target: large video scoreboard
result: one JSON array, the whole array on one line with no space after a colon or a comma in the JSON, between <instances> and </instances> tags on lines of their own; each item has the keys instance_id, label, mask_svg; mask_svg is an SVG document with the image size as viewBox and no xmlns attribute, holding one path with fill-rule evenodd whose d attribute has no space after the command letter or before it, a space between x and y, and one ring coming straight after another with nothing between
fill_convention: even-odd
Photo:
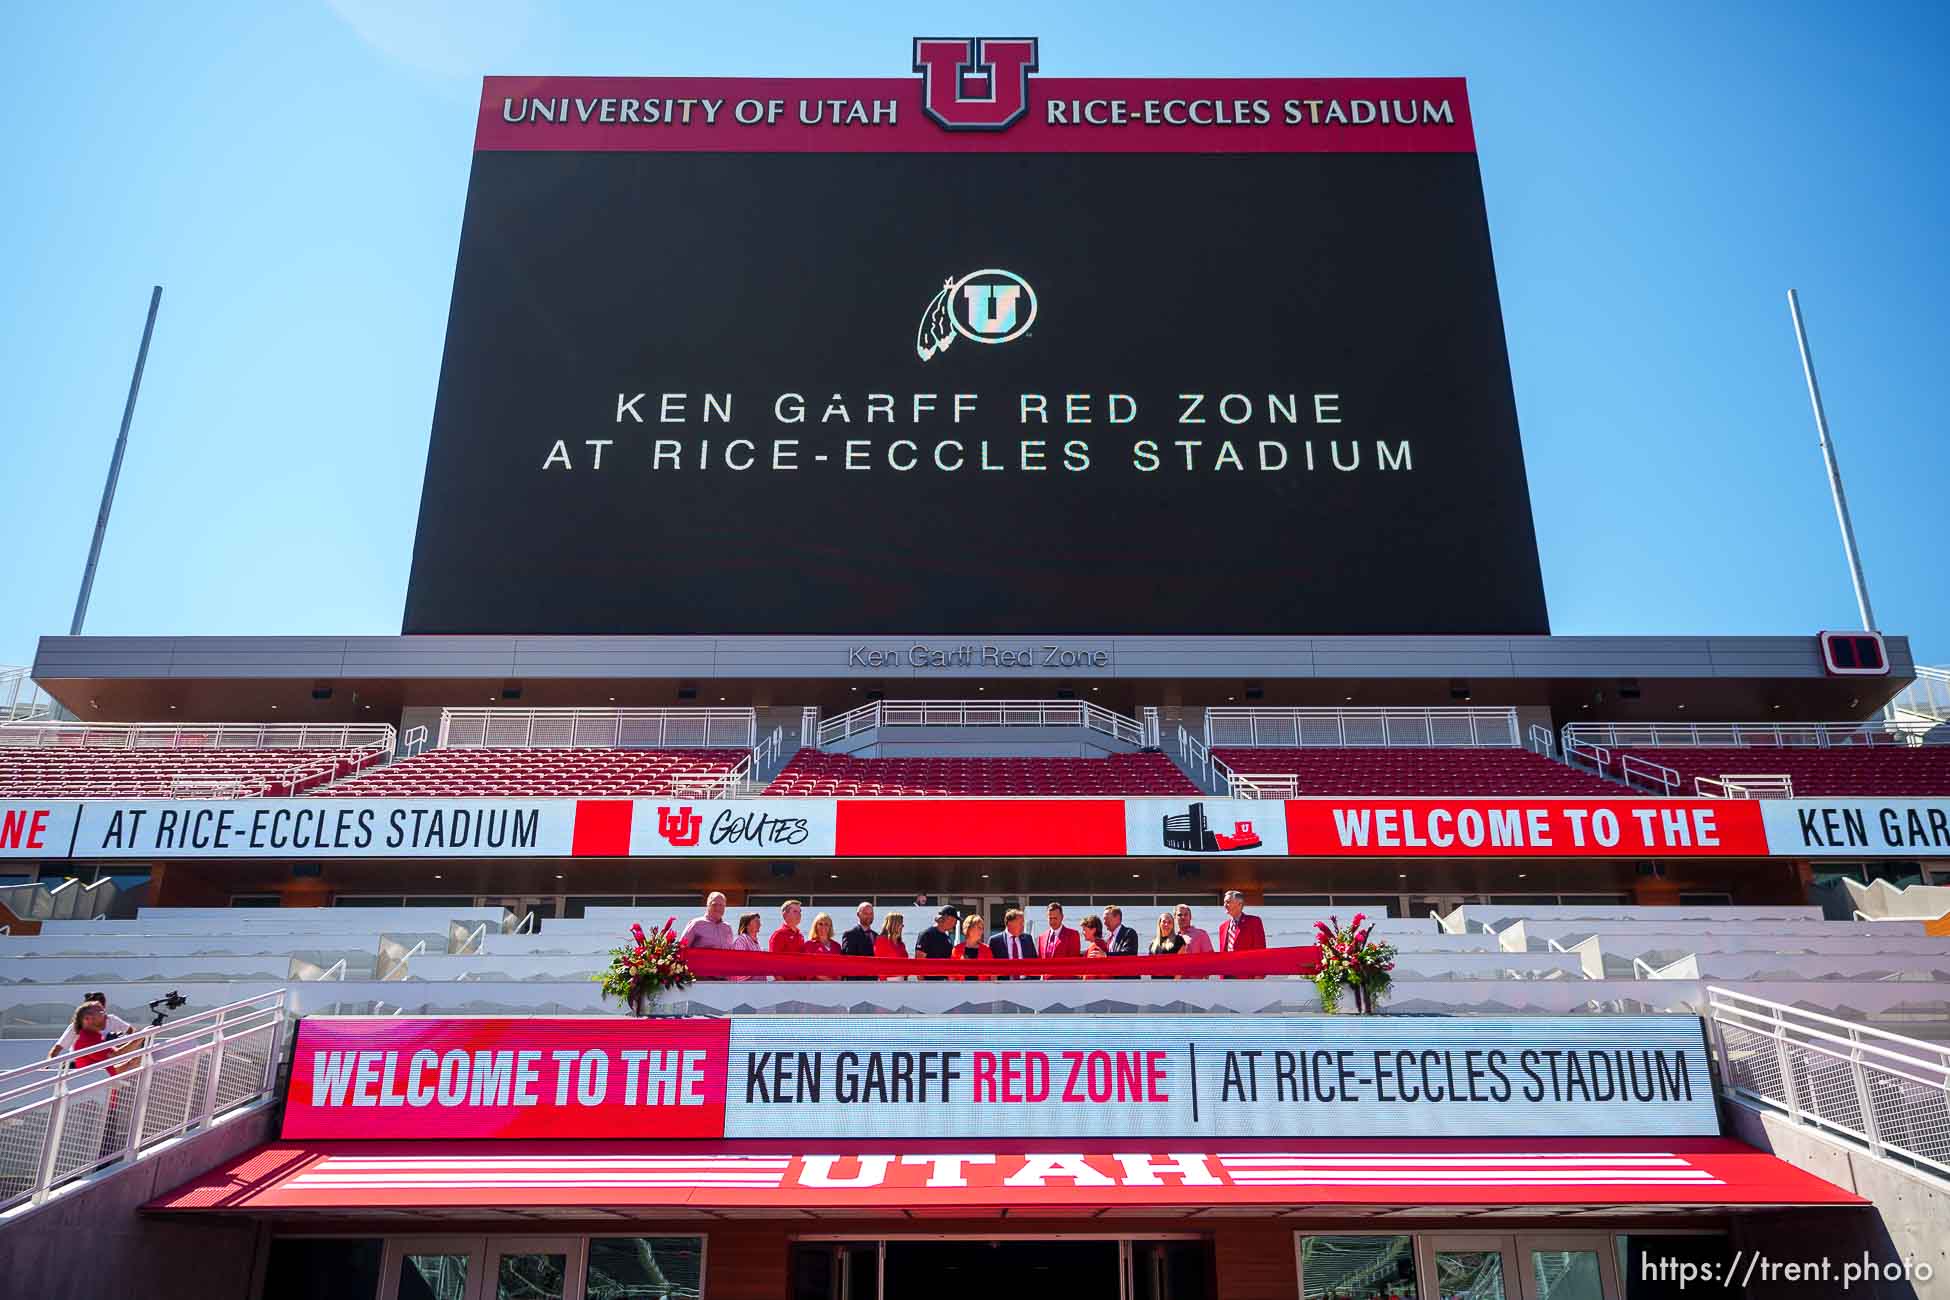
<instances>
[{"instance_id":1,"label":"large video scoreboard","mask_svg":"<svg viewBox=\"0 0 1950 1300\"><path fill-rule=\"evenodd\" d=\"M407 633L706 634L1383 634L1547 632L1547 621L1468 101L1461 80L1177 80L1041 78L1034 41L920 41L911 77L851 80L491 78L485 83L405 619Z\"/></svg>"}]
</instances>

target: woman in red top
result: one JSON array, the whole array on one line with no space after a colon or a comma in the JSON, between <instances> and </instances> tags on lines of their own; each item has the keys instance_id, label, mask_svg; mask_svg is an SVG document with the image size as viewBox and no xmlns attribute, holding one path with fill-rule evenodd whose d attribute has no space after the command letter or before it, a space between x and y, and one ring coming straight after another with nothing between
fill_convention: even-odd
<instances>
[{"instance_id":1,"label":"woman in red top","mask_svg":"<svg viewBox=\"0 0 1950 1300\"><path fill-rule=\"evenodd\" d=\"M1081 940L1081 956L1085 958L1107 958L1109 954L1103 942L1103 923L1097 915L1088 915L1080 922ZM1080 976L1084 979L1101 979L1105 976Z\"/></svg>"},{"instance_id":2,"label":"woman in red top","mask_svg":"<svg viewBox=\"0 0 1950 1300\"><path fill-rule=\"evenodd\" d=\"M984 940L985 922L980 915L970 912L962 921L960 944L952 949L951 957L955 960L994 960L994 954ZM994 979L993 975L982 975L973 977L983 980Z\"/></svg>"},{"instance_id":3,"label":"woman in red top","mask_svg":"<svg viewBox=\"0 0 1950 1300\"><path fill-rule=\"evenodd\" d=\"M875 957L894 957L906 959L909 954L903 939L904 917L902 913L891 913L885 918L880 934L875 938L874 953Z\"/></svg>"},{"instance_id":4,"label":"woman in red top","mask_svg":"<svg viewBox=\"0 0 1950 1300\"><path fill-rule=\"evenodd\" d=\"M842 956L842 948L833 936L833 922L830 914L820 913L813 919L810 938L805 942L804 953L810 955ZM832 976L819 976L818 979L832 979Z\"/></svg>"},{"instance_id":5,"label":"woman in red top","mask_svg":"<svg viewBox=\"0 0 1950 1300\"><path fill-rule=\"evenodd\" d=\"M802 907L798 900L789 900L781 909L782 925L771 934L768 944L768 951L775 954L801 954L805 948L805 940L799 929Z\"/></svg>"}]
</instances>

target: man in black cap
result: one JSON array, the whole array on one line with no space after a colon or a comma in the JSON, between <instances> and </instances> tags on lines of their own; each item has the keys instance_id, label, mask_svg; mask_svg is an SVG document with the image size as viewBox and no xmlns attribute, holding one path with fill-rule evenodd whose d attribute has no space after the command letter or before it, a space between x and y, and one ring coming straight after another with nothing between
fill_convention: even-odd
<instances>
[{"instance_id":1,"label":"man in black cap","mask_svg":"<svg viewBox=\"0 0 1950 1300\"><path fill-rule=\"evenodd\" d=\"M934 927L918 936L915 946L916 957L945 960L950 959L956 943L956 934L960 920L958 910L951 905L944 905L937 912ZM946 977L924 977L931 979L942 979Z\"/></svg>"}]
</instances>

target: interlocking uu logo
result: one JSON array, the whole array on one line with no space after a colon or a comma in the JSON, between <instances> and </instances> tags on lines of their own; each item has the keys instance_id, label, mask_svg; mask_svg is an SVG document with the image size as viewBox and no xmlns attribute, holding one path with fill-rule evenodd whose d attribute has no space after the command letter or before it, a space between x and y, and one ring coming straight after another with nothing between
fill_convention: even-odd
<instances>
[{"instance_id":1,"label":"interlocking uu logo","mask_svg":"<svg viewBox=\"0 0 1950 1300\"><path fill-rule=\"evenodd\" d=\"M1036 294L1022 277L1004 269L988 268L946 280L925 311L917 331L916 350L923 362L948 348L958 336L980 344L1002 344L1020 337L1034 324L1038 307Z\"/></svg>"},{"instance_id":2,"label":"interlocking uu logo","mask_svg":"<svg viewBox=\"0 0 1950 1300\"><path fill-rule=\"evenodd\" d=\"M658 806L658 832L672 847L692 847L699 844L702 818L686 805L678 808L674 814L668 806Z\"/></svg>"}]
</instances>

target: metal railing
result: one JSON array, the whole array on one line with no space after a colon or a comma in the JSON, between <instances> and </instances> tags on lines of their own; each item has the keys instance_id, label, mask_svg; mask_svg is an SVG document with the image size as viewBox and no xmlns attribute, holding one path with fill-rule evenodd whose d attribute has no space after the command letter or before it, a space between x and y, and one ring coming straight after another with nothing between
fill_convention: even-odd
<instances>
[{"instance_id":1,"label":"metal railing","mask_svg":"<svg viewBox=\"0 0 1950 1300\"><path fill-rule=\"evenodd\" d=\"M110 876L86 883L75 877L69 877L50 888L44 880L0 887L0 901L21 920L70 919L98 919L105 916L120 889Z\"/></svg>"},{"instance_id":2,"label":"metal railing","mask_svg":"<svg viewBox=\"0 0 1950 1300\"><path fill-rule=\"evenodd\" d=\"M751 749L756 743L756 714L752 708L488 708L444 709L437 744L443 748L606 748L619 749L736 748Z\"/></svg>"},{"instance_id":3,"label":"metal railing","mask_svg":"<svg viewBox=\"0 0 1950 1300\"><path fill-rule=\"evenodd\" d=\"M820 723L817 743L822 748L857 734L884 727L1082 727L1143 748L1148 742L1148 728L1136 719L1116 713L1086 701L875 701Z\"/></svg>"},{"instance_id":4,"label":"metal railing","mask_svg":"<svg viewBox=\"0 0 1950 1300\"><path fill-rule=\"evenodd\" d=\"M1552 758L1556 757L1555 733L1549 727L1538 724L1531 724L1527 730L1528 746L1533 752Z\"/></svg>"},{"instance_id":5,"label":"metal railing","mask_svg":"<svg viewBox=\"0 0 1950 1300\"><path fill-rule=\"evenodd\" d=\"M1214 782L1214 774L1209 749L1200 739L1181 724L1177 729L1177 743L1181 762L1189 770L1196 772L1201 778L1201 787L1209 789Z\"/></svg>"},{"instance_id":6,"label":"metal railing","mask_svg":"<svg viewBox=\"0 0 1950 1300\"><path fill-rule=\"evenodd\" d=\"M1199 773L1206 789L1217 783L1231 797L1245 799L1280 799L1298 797L1298 776L1292 773L1254 773L1238 771L1224 761L1214 756L1199 738L1180 725L1177 732L1179 752L1185 766Z\"/></svg>"},{"instance_id":7,"label":"metal railing","mask_svg":"<svg viewBox=\"0 0 1950 1300\"><path fill-rule=\"evenodd\" d=\"M1425 708L1315 708L1239 706L1206 709L1203 738L1207 746L1303 748L1404 747L1519 748L1524 744L1515 709L1455 707Z\"/></svg>"},{"instance_id":8,"label":"metal railing","mask_svg":"<svg viewBox=\"0 0 1950 1300\"><path fill-rule=\"evenodd\" d=\"M1859 1142L1874 1155L1898 1160L1939 1179L1950 1180L1950 1048L1829 1017L1709 985L1706 1018L1719 1068L1721 1090L1731 1098L1754 1102L1787 1114L1794 1122L1817 1127Z\"/></svg>"},{"instance_id":9,"label":"metal railing","mask_svg":"<svg viewBox=\"0 0 1950 1300\"><path fill-rule=\"evenodd\" d=\"M105 724L70 722L0 723L0 746L126 750L380 749L390 755L395 745L395 730L390 724Z\"/></svg>"},{"instance_id":10,"label":"metal railing","mask_svg":"<svg viewBox=\"0 0 1950 1300\"><path fill-rule=\"evenodd\" d=\"M33 721L60 716L59 706L30 676L30 670L24 667L0 667L0 722Z\"/></svg>"},{"instance_id":11,"label":"metal railing","mask_svg":"<svg viewBox=\"0 0 1950 1300\"><path fill-rule=\"evenodd\" d=\"M1695 778L1696 792L1700 797L1722 799L1791 799L1795 797L1791 775L1783 774L1726 774L1717 779L1701 776Z\"/></svg>"},{"instance_id":12,"label":"metal railing","mask_svg":"<svg viewBox=\"0 0 1950 1300\"><path fill-rule=\"evenodd\" d=\"M1230 796L1242 799L1283 799L1299 796L1298 777L1291 773L1239 773L1227 769L1226 779ZM1221 760L1214 760L1215 766L1223 767Z\"/></svg>"},{"instance_id":13,"label":"metal railing","mask_svg":"<svg viewBox=\"0 0 1950 1300\"><path fill-rule=\"evenodd\" d=\"M1936 722L1950 721L1950 668L1919 666L1915 668L1916 678L1892 702L1896 710Z\"/></svg>"},{"instance_id":14,"label":"metal railing","mask_svg":"<svg viewBox=\"0 0 1950 1300\"><path fill-rule=\"evenodd\" d=\"M1761 723L1731 722L1682 723L1678 722L1589 722L1565 724L1562 731L1567 744L1574 738L1583 743L1616 747L1746 747L1827 748L1950 743L1950 739L1930 739L1931 723L1875 718L1860 721Z\"/></svg>"},{"instance_id":15,"label":"metal railing","mask_svg":"<svg viewBox=\"0 0 1950 1300\"><path fill-rule=\"evenodd\" d=\"M62 1187L94 1173L141 1157L158 1145L274 1093L287 1022L286 992L279 990L141 1030L130 1036L134 1045L104 1061L78 1067L77 1059L102 1052L100 1045L0 1072L0 1215L26 1205L40 1205Z\"/></svg>"},{"instance_id":16,"label":"metal railing","mask_svg":"<svg viewBox=\"0 0 1950 1300\"><path fill-rule=\"evenodd\" d=\"M1568 766L1581 766L1606 777L1614 775L1611 769L1614 760L1610 750L1600 745L1592 744L1570 734L1568 730L1564 736L1562 748L1563 760Z\"/></svg>"},{"instance_id":17,"label":"metal railing","mask_svg":"<svg viewBox=\"0 0 1950 1300\"><path fill-rule=\"evenodd\" d=\"M1677 794L1682 784L1681 776L1676 769L1638 755L1626 754L1619 758L1620 776L1629 785L1641 785L1649 790L1655 788L1665 795L1670 796Z\"/></svg>"}]
</instances>

